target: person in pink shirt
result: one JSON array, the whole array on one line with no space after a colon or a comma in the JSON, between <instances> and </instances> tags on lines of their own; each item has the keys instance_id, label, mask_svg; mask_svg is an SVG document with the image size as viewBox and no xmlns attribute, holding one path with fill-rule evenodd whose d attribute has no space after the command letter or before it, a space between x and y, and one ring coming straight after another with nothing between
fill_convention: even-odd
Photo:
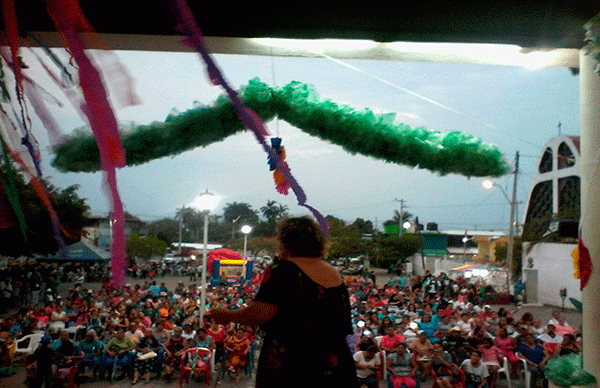
<instances>
[{"instance_id":1,"label":"person in pink shirt","mask_svg":"<svg viewBox=\"0 0 600 388\"><path fill-rule=\"evenodd\" d=\"M490 376L489 383L489 387L493 388L496 386L498 371L503 361L504 354L501 349L495 346L492 339L488 337L483 339L479 349L482 355L482 361L487 368Z\"/></svg>"},{"instance_id":2,"label":"person in pink shirt","mask_svg":"<svg viewBox=\"0 0 600 388\"><path fill-rule=\"evenodd\" d=\"M559 335L564 337L565 334L569 334L574 335L575 331L571 326L567 324L562 316L557 317L557 323L554 323L555 331L555 333Z\"/></svg>"},{"instance_id":3,"label":"person in pink shirt","mask_svg":"<svg viewBox=\"0 0 600 388\"><path fill-rule=\"evenodd\" d=\"M498 332L498 336L494 340L495 345L502 351L504 355L508 360L511 366L511 376L515 379L518 373L519 364L519 360L515 354L515 350L517 346L514 338L509 336L507 330L504 328L500 328Z\"/></svg>"}]
</instances>

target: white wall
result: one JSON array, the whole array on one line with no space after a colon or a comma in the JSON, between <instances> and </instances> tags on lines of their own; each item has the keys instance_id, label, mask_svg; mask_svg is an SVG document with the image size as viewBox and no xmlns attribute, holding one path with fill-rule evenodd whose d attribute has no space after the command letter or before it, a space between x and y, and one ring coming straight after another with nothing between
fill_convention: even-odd
<instances>
[{"instance_id":1,"label":"white wall","mask_svg":"<svg viewBox=\"0 0 600 388\"><path fill-rule=\"evenodd\" d=\"M574 272L572 252L577 246L576 244L542 243L537 243L529 251L526 244L524 243L522 264L524 268L533 268L538 270L538 303L546 304L556 306L562 306L562 300L558 291L563 287L567 287L567 298L565 301L565 307L570 308L574 308L568 298L574 298L581 301L582 294L579 288L580 280L573 277ZM531 258L532 266L528 265Z\"/></svg>"}]
</instances>

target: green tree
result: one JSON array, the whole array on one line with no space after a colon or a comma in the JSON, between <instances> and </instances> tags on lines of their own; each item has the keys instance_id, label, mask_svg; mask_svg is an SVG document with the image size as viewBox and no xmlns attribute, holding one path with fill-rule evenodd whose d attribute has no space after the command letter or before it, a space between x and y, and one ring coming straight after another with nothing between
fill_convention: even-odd
<instances>
[{"instance_id":1,"label":"green tree","mask_svg":"<svg viewBox=\"0 0 600 388\"><path fill-rule=\"evenodd\" d=\"M369 220L366 220L366 221L361 218L357 218L353 223L352 225L358 229L361 233L366 234L372 234L374 231L373 223Z\"/></svg>"},{"instance_id":2,"label":"green tree","mask_svg":"<svg viewBox=\"0 0 600 388\"><path fill-rule=\"evenodd\" d=\"M406 234L401 236L384 234L379 237L376 243L374 258L380 267L387 268L391 265L397 263L399 260L404 261L408 257L418 252L421 246L421 240L420 236L412 234Z\"/></svg>"},{"instance_id":3,"label":"green tree","mask_svg":"<svg viewBox=\"0 0 600 388\"><path fill-rule=\"evenodd\" d=\"M3 225L0 229L0 241L11 243L0 244L0 255L16 257L23 255L27 256L34 253L43 254L55 254L59 248L59 244L56 239L50 214L37 195L31 182L27 183L19 172L4 164L0 164L0 221ZM59 234L67 246L80 240L89 210L86 200L81 198L77 195L78 185L73 185L63 189L57 188L47 180L40 180L43 186L60 225ZM22 215L26 226L26 238L24 237L19 224L17 215L8 200L8 193L13 189L17 193Z\"/></svg>"},{"instance_id":4,"label":"green tree","mask_svg":"<svg viewBox=\"0 0 600 388\"><path fill-rule=\"evenodd\" d=\"M273 222L277 219L278 215L278 209L277 202L273 200L267 200L267 204L259 209L267 221L273 221Z\"/></svg>"},{"instance_id":5,"label":"green tree","mask_svg":"<svg viewBox=\"0 0 600 388\"><path fill-rule=\"evenodd\" d=\"M515 237L513 243L512 273L512 278L520 278L522 274L522 237ZM505 266L506 264L508 248L507 245L496 245L494 253L497 261L501 266Z\"/></svg>"},{"instance_id":6,"label":"green tree","mask_svg":"<svg viewBox=\"0 0 600 388\"><path fill-rule=\"evenodd\" d=\"M503 245L497 245L495 246L494 251L495 260L497 264L501 266L505 265L507 256L507 245L501 244Z\"/></svg>"},{"instance_id":7,"label":"green tree","mask_svg":"<svg viewBox=\"0 0 600 388\"><path fill-rule=\"evenodd\" d=\"M164 241L152 236L141 238L137 234L133 233L127 237L126 244L126 252L127 256L137 258L149 259L154 256L165 256L167 245Z\"/></svg>"},{"instance_id":8,"label":"green tree","mask_svg":"<svg viewBox=\"0 0 600 388\"><path fill-rule=\"evenodd\" d=\"M404 222L411 221L414 215L409 212L405 211L403 211L401 215L399 210L395 210L392 219L388 220L384 222L384 226L386 225L393 224L400 225L404 223Z\"/></svg>"},{"instance_id":9,"label":"green tree","mask_svg":"<svg viewBox=\"0 0 600 388\"><path fill-rule=\"evenodd\" d=\"M276 225L277 221L283 217L288 214L288 207L277 202L272 200L267 200L267 204L265 206L261 207L260 211L267 221L265 224L258 225L257 232L264 236L274 236L276 233Z\"/></svg>"},{"instance_id":10,"label":"green tree","mask_svg":"<svg viewBox=\"0 0 600 388\"><path fill-rule=\"evenodd\" d=\"M327 253L328 258L333 259L345 257L353 257L362 255L366 253L366 243L362 239L362 234L359 229L352 225L345 225L336 221L329 221L329 229L330 235Z\"/></svg>"},{"instance_id":11,"label":"green tree","mask_svg":"<svg viewBox=\"0 0 600 388\"><path fill-rule=\"evenodd\" d=\"M148 234L159 239L163 241L169 245L174 242L178 241L179 222L174 219L168 218L163 218L163 219L151 222L148 226Z\"/></svg>"},{"instance_id":12,"label":"green tree","mask_svg":"<svg viewBox=\"0 0 600 388\"><path fill-rule=\"evenodd\" d=\"M227 203L223 210L223 217L224 221L230 223L237 219L239 223L249 223L253 224L258 222L258 211L254 210L251 205L247 203L242 203L235 202L231 203Z\"/></svg>"},{"instance_id":13,"label":"green tree","mask_svg":"<svg viewBox=\"0 0 600 388\"><path fill-rule=\"evenodd\" d=\"M345 224L347 223L343 220L332 215L328 215L326 216L325 217L326 222L327 220L328 225L332 225L337 224L343 226L347 225Z\"/></svg>"}]
</instances>

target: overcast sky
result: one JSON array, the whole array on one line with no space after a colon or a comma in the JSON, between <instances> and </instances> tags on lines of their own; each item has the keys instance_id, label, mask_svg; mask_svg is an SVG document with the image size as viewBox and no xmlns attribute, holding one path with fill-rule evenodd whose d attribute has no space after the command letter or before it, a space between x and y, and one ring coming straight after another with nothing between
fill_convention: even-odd
<instances>
[{"instance_id":1,"label":"overcast sky","mask_svg":"<svg viewBox=\"0 0 600 388\"><path fill-rule=\"evenodd\" d=\"M377 112L393 112L397 114L396 121L437 131L462 131L497 145L511 164L516 150L521 152L521 172L518 183L519 217L522 222L536 163L547 141L558 134L557 123L562 121L562 134L579 135L579 78L564 68L547 68L539 70L500 66L393 62L383 61L346 61L364 72L359 72L327 59L285 58L215 55L214 59L229 82L236 89L256 76L266 83L286 84L293 80L314 85L322 98L360 108L369 108ZM441 229L508 230L509 204L499 189L486 191L481 185L482 179L451 175L442 177L437 174L347 153L338 146L314 138L283 121L272 121L266 124L271 134L282 137L291 171L308 196L307 203L326 215L330 214L350 222L358 218L368 219L380 226L400 208L399 199L405 200L407 211L419 217L420 223L437 222ZM222 198L215 213L220 213L228 202L246 202L258 209L271 199L288 206L291 214L306 214L306 210L298 206L294 195L282 196L276 192L264 152L250 133L246 132L209 146L118 171L118 183L125 210L147 221L174 216L176 208L190 204L199 193L207 188ZM184 111L194 107L194 101L210 105L223 90L210 84L198 55L185 53L121 52L117 54L135 78L142 105L116 110L118 120L144 124L164 120L173 109ZM101 174L61 173L49 167L51 156L45 148L49 139L37 121L32 130L43 148L44 173L57 187L80 184L79 195L87 199L94 214L108 213L108 201L101 189ZM66 103L66 108L52 110L66 133L85 124ZM374 76L416 93L460 112L455 113L378 80ZM512 177L503 177L496 181L510 194ZM41 84L47 84L33 65L30 74L37 74ZM64 100L61 93L50 88L54 95Z\"/></svg>"}]
</instances>

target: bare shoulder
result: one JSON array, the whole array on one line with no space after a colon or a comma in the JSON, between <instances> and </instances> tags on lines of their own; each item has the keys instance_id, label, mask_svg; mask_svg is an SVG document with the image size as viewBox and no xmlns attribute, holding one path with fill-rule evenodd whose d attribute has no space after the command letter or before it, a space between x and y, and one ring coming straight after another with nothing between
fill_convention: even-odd
<instances>
[{"instance_id":1,"label":"bare shoulder","mask_svg":"<svg viewBox=\"0 0 600 388\"><path fill-rule=\"evenodd\" d=\"M294 258L289 260L294 262L311 280L320 285L327 288L336 287L342 284L343 280L338 270L330 264L322 260L316 259L304 260L306 259L298 259Z\"/></svg>"},{"instance_id":2,"label":"bare shoulder","mask_svg":"<svg viewBox=\"0 0 600 388\"><path fill-rule=\"evenodd\" d=\"M330 276L340 281L341 282L342 281L342 277L339 271L332 265L331 264L324 261L321 261L322 264L327 270L330 274Z\"/></svg>"}]
</instances>

